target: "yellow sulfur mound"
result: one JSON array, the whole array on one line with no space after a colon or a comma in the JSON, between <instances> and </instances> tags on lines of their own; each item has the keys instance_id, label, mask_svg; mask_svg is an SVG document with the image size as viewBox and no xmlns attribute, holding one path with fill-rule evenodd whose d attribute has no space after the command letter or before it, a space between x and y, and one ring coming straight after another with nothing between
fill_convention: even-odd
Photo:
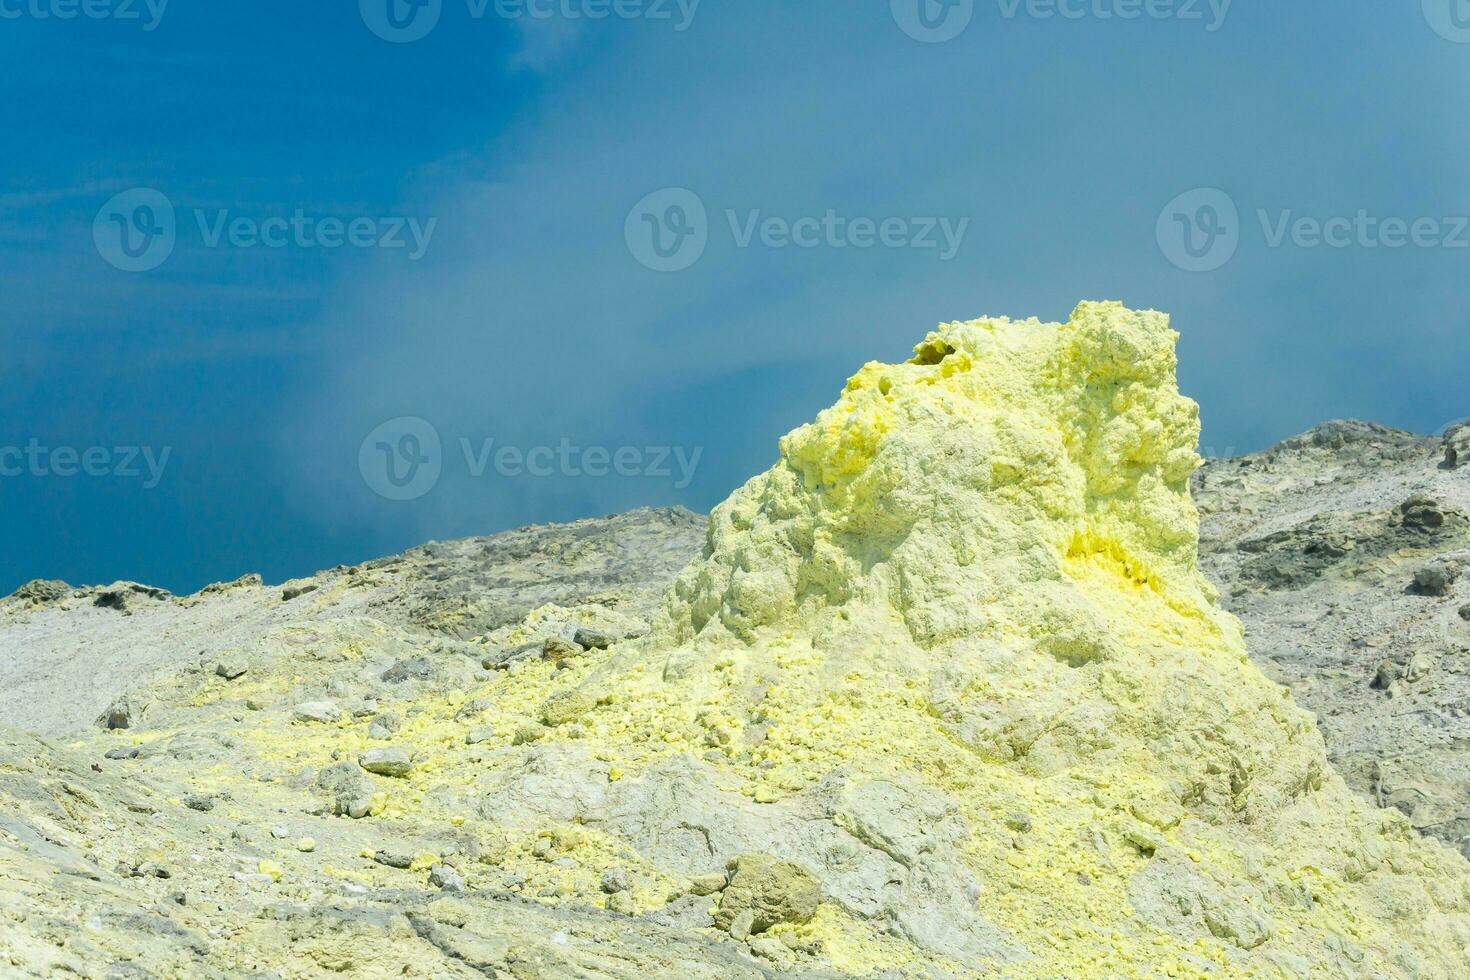
<instances>
[{"instance_id":1,"label":"yellow sulfur mound","mask_svg":"<svg viewBox=\"0 0 1470 980\"><path fill-rule=\"evenodd\" d=\"M1377 811L1351 795L1327 763L1315 722L1249 662L1238 623L1220 609L1196 566L1198 526L1187 483L1199 460L1197 407L1176 390L1174 335L1163 314L1088 302L1064 324L986 320L942 326L902 365L867 364L834 406L782 440L781 460L714 511L704 554L680 576L646 645L621 653L580 687L601 704L581 721L626 784L682 755L691 769L747 800L724 833L737 841L762 806L820 804L833 823L894 859L902 884L844 883L844 862L816 844L774 836L765 849L818 867L848 924L828 926L827 947L838 967L864 973L878 954L893 964L1019 976L1459 976L1470 959L1470 868L1457 853L1418 838L1397 812Z\"/></svg>"}]
</instances>

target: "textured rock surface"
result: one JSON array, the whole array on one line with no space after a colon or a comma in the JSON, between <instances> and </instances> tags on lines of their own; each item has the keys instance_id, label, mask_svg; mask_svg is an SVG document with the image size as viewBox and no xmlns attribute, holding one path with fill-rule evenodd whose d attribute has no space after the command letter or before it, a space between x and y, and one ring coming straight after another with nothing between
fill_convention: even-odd
<instances>
[{"instance_id":1,"label":"textured rock surface","mask_svg":"<svg viewBox=\"0 0 1470 980\"><path fill-rule=\"evenodd\" d=\"M1470 852L1470 626L1458 613L1470 599L1470 584L1460 570L1470 568L1470 470L1445 466L1446 447L1463 429L1444 438L1419 436L1362 423L1334 421L1258 455L1207 463L1195 477L1195 496L1202 514L1204 568L1221 589L1223 605L1245 621L1252 656L1270 676L1290 686L1298 702L1316 714L1333 763L1359 794L1405 813L1417 829Z\"/></svg>"},{"instance_id":2,"label":"textured rock surface","mask_svg":"<svg viewBox=\"0 0 1470 980\"><path fill-rule=\"evenodd\" d=\"M656 512L443 545L269 589L249 579L185 600L125 589L126 617L92 592L42 583L0 608L0 695L62 741L0 736L0 971L118 975L773 976L1460 976L1470 942L1470 866L1453 850L1415 833L1397 800L1354 795L1331 768L1313 719L1260 673L1196 564L1198 520L1188 495L1197 429L1194 406L1174 390L1173 336L1160 316L1089 303L1066 325L985 321L942 328L903 366L868 365L831 410L783 440L781 460L701 522L682 512ZM1463 576L1440 598L1411 590L1418 567L1457 561L1450 490L1372 482L1439 454L1412 482L1440 479L1443 445L1377 429L1361 460L1340 425L1279 448L1271 464L1212 463L1196 477L1213 572L1255 635L1338 604L1450 613L1466 604ZM1263 660L1327 720L1338 758L1384 729L1334 724L1325 709L1347 701L1296 660L1338 655L1326 630L1272 646ZM1365 704L1419 704L1441 661L1389 656L1384 676L1352 647ZM1349 509L1322 496L1324 488L1362 502L1364 530L1318 549L1315 519ZM64 704L45 670L76 675L79 648L111 674ZM358 760L384 748L412 757L404 775L369 774ZM337 720L299 723L296 709L320 701L339 707ZM1391 730L1410 740L1432 722L1403 719ZM657 596L703 539L703 548L659 604Z\"/></svg>"}]
</instances>

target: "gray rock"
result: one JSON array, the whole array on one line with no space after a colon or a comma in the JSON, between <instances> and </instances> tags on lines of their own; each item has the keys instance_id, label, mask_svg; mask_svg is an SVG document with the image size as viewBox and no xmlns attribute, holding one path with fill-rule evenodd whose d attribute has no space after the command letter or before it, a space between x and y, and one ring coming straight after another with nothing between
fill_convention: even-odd
<instances>
[{"instance_id":1,"label":"gray rock","mask_svg":"<svg viewBox=\"0 0 1470 980\"><path fill-rule=\"evenodd\" d=\"M359 756L359 764L363 770L379 775L396 778L404 778L413 771L413 764L410 755L400 748L390 746L370 749Z\"/></svg>"},{"instance_id":2,"label":"gray rock","mask_svg":"<svg viewBox=\"0 0 1470 980\"><path fill-rule=\"evenodd\" d=\"M170 600L173 596L165 590L132 582L120 582L96 591L93 603L98 608L110 609L128 615L141 605L151 602L160 602Z\"/></svg>"},{"instance_id":3,"label":"gray rock","mask_svg":"<svg viewBox=\"0 0 1470 980\"><path fill-rule=\"evenodd\" d=\"M734 933L735 926L746 912L750 915L750 933L761 933L780 923L805 923L814 916L822 896L821 884L813 873L802 866L764 854L745 854L731 861L731 876L715 916L716 925Z\"/></svg>"},{"instance_id":4,"label":"gray rock","mask_svg":"<svg viewBox=\"0 0 1470 980\"><path fill-rule=\"evenodd\" d=\"M440 863L431 866L429 878L429 884L445 892L452 893L462 893L466 891L466 885L463 878L456 869L448 865Z\"/></svg>"},{"instance_id":5,"label":"gray rock","mask_svg":"<svg viewBox=\"0 0 1470 980\"><path fill-rule=\"evenodd\" d=\"M248 669L248 664L242 656L228 656L220 659L216 664L215 673L220 677L226 680L235 680L247 673Z\"/></svg>"},{"instance_id":6,"label":"gray rock","mask_svg":"<svg viewBox=\"0 0 1470 980\"><path fill-rule=\"evenodd\" d=\"M370 807L374 784L357 764L349 761L341 761L325 768L317 775L315 782L317 787L324 792L330 812L359 819L366 816Z\"/></svg>"},{"instance_id":7,"label":"gray rock","mask_svg":"<svg viewBox=\"0 0 1470 980\"><path fill-rule=\"evenodd\" d=\"M281 598L282 602L290 602L306 594L316 591L319 587L317 583L313 582L302 582L290 584L284 587L282 591Z\"/></svg>"},{"instance_id":8,"label":"gray rock","mask_svg":"<svg viewBox=\"0 0 1470 980\"><path fill-rule=\"evenodd\" d=\"M152 702L145 695L138 693L130 693L117 698L95 721L98 726L105 729L128 729L138 727L145 716Z\"/></svg>"},{"instance_id":9,"label":"gray rock","mask_svg":"<svg viewBox=\"0 0 1470 980\"><path fill-rule=\"evenodd\" d=\"M591 711L596 705L595 700L587 693L579 689L572 689L553 694L544 701L540 708L540 716L545 724L554 727L576 720Z\"/></svg>"},{"instance_id":10,"label":"gray rock","mask_svg":"<svg viewBox=\"0 0 1470 980\"><path fill-rule=\"evenodd\" d=\"M588 627L582 626L577 628L573 634L573 643L585 649L591 649L604 650L610 647L614 641L613 637L606 632Z\"/></svg>"},{"instance_id":11,"label":"gray rock","mask_svg":"<svg viewBox=\"0 0 1470 980\"><path fill-rule=\"evenodd\" d=\"M733 915L725 927L732 939L738 942L743 942L751 936L755 925L756 914L752 909L746 908ZM717 911L715 917L717 927L721 925L721 917Z\"/></svg>"},{"instance_id":12,"label":"gray rock","mask_svg":"<svg viewBox=\"0 0 1470 980\"><path fill-rule=\"evenodd\" d=\"M335 703L328 701L314 701L297 704L292 711L296 721L314 723L333 723L339 720L342 714L341 710Z\"/></svg>"},{"instance_id":13,"label":"gray rock","mask_svg":"<svg viewBox=\"0 0 1470 980\"><path fill-rule=\"evenodd\" d=\"M626 870L619 868L613 868L608 870L602 875L600 883L601 890L605 893L610 894L628 890L632 885Z\"/></svg>"},{"instance_id":14,"label":"gray rock","mask_svg":"<svg viewBox=\"0 0 1470 980\"><path fill-rule=\"evenodd\" d=\"M492 651L484 656L481 661L482 667L487 670L509 670L524 661L541 654L543 647L543 642L532 642L509 649Z\"/></svg>"},{"instance_id":15,"label":"gray rock","mask_svg":"<svg viewBox=\"0 0 1470 980\"><path fill-rule=\"evenodd\" d=\"M399 731L401 724L401 718L394 712L385 712L374 719L368 730L368 737L379 740L388 740Z\"/></svg>"},{"instance_id":16,"label":"gray rock","mask_svg":"<svg viewBox=\"0 0 1470 980\"><path fill-rule=\"evenodd\" d=\"M1443 466L1448 469L1454 469L1470 465L1470 423L1460 423L1447 430L1444 435L1444 449Z\"/></svg>"},{"instance_id":17,"label":"gray rock","mask_svg":"<svg viewBox=\"0 0 1470 980\"><path fill-rule=\"evenodd\" d=\"M780 940L770 937L756 936L749 939L748 944L750 951L758 958L769 962L779 969L785 971L791 970L796 965L796 954Z\"/></svg>"},{"instance_id":18,"label":"gray rock","mask_svg":"<svg viewBox=\"0 0 1470 980\"><path fill-rule=\"evenodd\" d=\"M397 684L412 680L430 680L436 676L437 671L433 664L425 657L415 657L410 659L398 661L381 675L383 682Z\"/></svg>"},{"instance_id":19,"label":"gray rock","mask_svg":"<svg viewBox=\"0 0 1470 980\"><path fill-rule=\"evenodd\" d=\"M1416 594L1432 597L1446 597L1456 577L1454 572L1446 566L1436 564L1423 567L1415 572L1412 589Z\"/></svg>"},{"instance_id":20,"label":"gray rock","mask_svg":"<svg viewBox=\"0 0 1470 980\"><path fill-rule=\"evenodd\" d=\"M691 895L685 895L670 901L665 907L646 916L646 920L653 924L679 931L713 928L714 923L710 911L713 903L710 898Z\"/></svg>"},{"instance_id":21,"label":"gray rock","mask_svg":"<svg viewBox=\"0 0 1470 980\"><path fill-rule=\"evenodd\" d=\"M383 850L377 850L373 857L374 862L384 866L402 870L410 869L414 860L411 855Z\"/></svg>"},{"instance_id":22,"label":"gray rock","mask_svg":"<svg viewBox=\"0 0 1470 980\"><path fill-rule=\"evenodd\" d=\"M1375 669L1374 678L1369 686L1376 690L1387 690L1398 680L1402 677L1402 671L1399 666L1391 661L1386 660L1379 663Z\"/></svg>"},{"instance_id":23,"label":"gray rock","mask_svg":"<svg viewBox=\"0 0 1470 980\"><path fill-rule=\"evenodd\" d=\"M24 584L14 593L0 601L17 603L28 608L37 608L56 603L70 595L73 591L72 587L62 580L41 580L37 579Z\"/></svg>"},{"instance_id":24,"label":"gray rock","mask_svg":"<svg viewBox=\"0 0 1470 980\"><path fill-rule=\"evenodd\" d=\"M542 648L542 656L546 659L558 663L570 661L580 656L585 652L583 647L560 637L553 637L545 639Z\"/></svg>"},{"instance_id":25,"label":"gray rock","mask_svg":"<svg viewBox=\"0 0 1470 980\"><path fill-rule=\"evenodd\" d=\"M728 881L727 875L723 871L693 876L691 880L689 890L691 895L702 896L708 896L721 892L726 888Z\"/></svg>"}]
</instances>

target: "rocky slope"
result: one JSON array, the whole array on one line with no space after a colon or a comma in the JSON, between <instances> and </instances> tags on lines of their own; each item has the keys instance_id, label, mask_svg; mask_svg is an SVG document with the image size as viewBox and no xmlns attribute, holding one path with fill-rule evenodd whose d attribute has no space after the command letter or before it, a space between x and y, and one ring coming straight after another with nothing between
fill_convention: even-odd
<instances>
[{"instance_id":1,"label":"rocky slope","mask_svg":"<svg viewBox=\"0 0 1470 980\"><path fill-rule=\"evenodd\" d=\"M1364 423L1329 423L1258 455L1209 463L1195 476L1195 498L1202 512L1202 567L1221 588L1223 606L1245 621L1251 656L1274 678L1289 686L1298 702L1316 713L1334 765L1361 795L1404 812L1420 831L1446 840L1470 856L1470 575L1470 452L1464 451L1470 425L1440 437L1421 437Z\"/></svg>"},{"instance_id":2,"label":"rocky slope","mask_svg":"<svg viewBox=\"0 0 1470 980\"><path fill-rule=\"evenodd\" d=\"M684 512L636 512L607 520L428 547L268 589L252 578L182 599L124 583L96 590L38 583L0 604L0 710L34 734L0 736L0 964L28 976L1456 976L1470 946L1470 865L1422 831L1456 842L1465 469L1438 468L1456 444L1356 425L1327 426L1259 457L1211 463L1193 477L1203 516L1203 566L1244 621L1259 662L1322 718L1327 750L1310 717L1248 662L1238 627L1195 567L1196 517L1186 488L1196 464L1194 407L1173 388L1172 336L1160 316L1085 304L1067 325L1004 321L951 325L922 343L909 364L868 365L836 406L783 441L781 464L737 492L708 524Z\"/></svg>"}]
</instances>

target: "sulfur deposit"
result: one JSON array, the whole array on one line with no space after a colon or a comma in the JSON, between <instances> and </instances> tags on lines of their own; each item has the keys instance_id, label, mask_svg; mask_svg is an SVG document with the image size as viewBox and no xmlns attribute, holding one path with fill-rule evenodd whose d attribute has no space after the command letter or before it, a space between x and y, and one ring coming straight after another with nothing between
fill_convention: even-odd
<instances>
[{"instance_id":1,"label":"sulfur deposit","mask_svg":"<svg viewBox=\"0 0 1470 980\"><path fill-rule=\"evenodd\" d=\"M780 460L714 511L702 550L657 604L618 589L509 614L448 596L397 614L335 604L393 583L398 567L352 570L292 597L319 618L264 625L251 643L163 675L103 710L100 729L59 746L21 738L0 760L0 796L38 816L0 823L0 840L23 839L22 858L0 847L0 952L24 972L66 968L100 977L118 963L150 973L563 976L1080 977L1460 977L1470 956L1470 863L1349 790L1328 762L1314 719L1249 661L1241 630L1198 569L1199 522L1188 488L1199 462L1197 409L1175 386L1174 334L1161 314L1083 303L1065 324L987 320L944 325L905 364L864 366L832 407L782 440ZM83 901L112 909L92 930L67 933L69 909ZM118 923L152 916L169 924L142 934ZM100 773L78 761L107 755Z\"/></svg>"}]
</instances>

